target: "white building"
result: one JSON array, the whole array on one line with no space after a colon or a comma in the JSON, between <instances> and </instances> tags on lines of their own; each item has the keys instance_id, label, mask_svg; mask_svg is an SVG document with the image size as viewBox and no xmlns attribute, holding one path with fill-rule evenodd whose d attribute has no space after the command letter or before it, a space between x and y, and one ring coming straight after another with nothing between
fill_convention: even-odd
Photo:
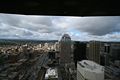
<instances>
[{"instance_id":1,"label":"white building","mask_svg":"<svg viewBox=\"0 0 120 80\"><path fill-rule=\"evenodd\" d=\"M45 75L45 80L51 80L49 79L54 80L58 80L58 75L57 68L48 68Z\"/></svg>"},{"instance_id":2,"label":"white building","mask_svg":"<svg viewBox=\"0 0 120 80\"><path fill-rule=\"evenodd\" d=\"M55 42L54 47L55 51L59 51L59 42Z\"/></svg>"},{"instance_id":3,"label":"white building","mask_svg":"<svg viewBox=\"0 0 120 80\"><path fill-rule=\"evenodd\" d=\"M92 61L88 60L83 60L77 63L77 80L104 80L104 67Z\"/></svg>"}]
</instances>

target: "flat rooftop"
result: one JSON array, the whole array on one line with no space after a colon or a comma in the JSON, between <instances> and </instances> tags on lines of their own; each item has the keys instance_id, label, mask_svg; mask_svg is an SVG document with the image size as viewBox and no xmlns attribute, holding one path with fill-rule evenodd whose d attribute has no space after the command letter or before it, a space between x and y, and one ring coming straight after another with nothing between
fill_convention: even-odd
<instances>
[{"instance_id":1,"label":"flat rooftop","mask_svg":"<svg viewBox=\"0 0 120 80\"><path fill-rule=\"evenodd\" d=\"M58 78L58 75L57 68L48 68L45 75L45 79L52 78Z\"/></svg>"},{"instance_id":2,"label":"flat rooftop","mask_svg":"<svg viewBox=\"0 0 120 80\"><path fill-rule=\"evenodd\" d=\"M99 72L104 71L104 67L92 61L88 60L83 60L77 63L79 64L79 65L85 69L88 70L95 72Z\"/></svg>"}]
</instances>

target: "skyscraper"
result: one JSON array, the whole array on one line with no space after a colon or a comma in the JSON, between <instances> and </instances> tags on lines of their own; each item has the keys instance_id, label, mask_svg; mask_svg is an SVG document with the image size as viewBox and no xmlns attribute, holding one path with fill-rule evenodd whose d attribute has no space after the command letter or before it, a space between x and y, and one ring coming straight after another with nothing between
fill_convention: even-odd
<instances>
[{"instance_id":1,"label":"skyscraper","mask_svg":"<svg viewBox=\"0 0 120 80\"><path fill-rule=\"evenodd\" d=\"M101 42L99 41L90 41L87 45L87 54L86 55L88 60L90 60L94 61L99 64L100 64L100 52Z\"/></svg>"},{"instance_id":2,"label":"skyscraper","mask_svg":"<svg viewBox=\"0 0 120 80\"><path fill-rule=\"evenodd\" d=\"M60 62L61 64L70 63L71 61L71 39L69 35L68 34L64 34L61 39L60 42Z\"/></svg>"},{"instance_id":3,"label":"skyscraper","mask_svg":"<svg viewBox=\"0 0 120 80\"><path fill-rule=\"evenodd\" d=\"M77 68L77 61L82 61L80 60L86 59L86 43L78 41L74 41L74 52L73 50L74 60L75 65Z\"/></svg>"}]
</instances>

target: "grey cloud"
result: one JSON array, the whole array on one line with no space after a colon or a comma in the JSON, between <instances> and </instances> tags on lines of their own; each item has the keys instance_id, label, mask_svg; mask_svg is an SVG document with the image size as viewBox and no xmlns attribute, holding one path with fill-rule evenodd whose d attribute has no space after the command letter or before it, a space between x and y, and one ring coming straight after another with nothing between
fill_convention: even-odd
<instances>
[{"instance_id":1,"label":"grey cloud","mask_svg":"<svg viewBox=\"0 0 120 80\"><path fill-rule=\"evenodd\" d=\"M72 17L67 17L45 16L40 16L22 15L18 15L4 14L0 14L0 39L1 37L12 38L16 38L39 39L58 39L66 32L70 34L72 39L81 40L90 40L94 39L99 40L112 40L113 38L118 39L120 38L119 35L114 34L114 32L120 32L120 17L116 16L117 17L76 17L78 18ZM79 34L80 32L80 36ZM75 34L72 34L73 33Z\"/></svg>"},{"instance_id":2,"label":"grey cloud","mask_svg":"<svg viewBox=\"0 0 120 80\"><path fill-rule=\"evenodd\" d=\"M24 28L29 30L38 32L43 33L49 33L53 31L54 29L50 26L48 26L40 24L37 24L33 23L35 24L27 22L25 23L20 24L19 28Z\"/></svg>"},{"instance_id":3,"label":"grey cloud","mask_svg":"<svg viewBox=\"0 0 120 80\"><path fill-rule=\"evenodd\" d=\"M44 25L51 26L52 25L51 18L53 17L47 16L32 16L28 15L30 16L25 16L24 15L23 20L27 20L26 21L31 23Z\"/></svg>"},{"instance_id":4,"label":"grey cloud","mask_svg":"<svg viewBox=\"0 0 120 80\"><path fill-rule=\"evenodd\" d=\"M55 35L58 36L62 36L62 32L55 32Z\"/></svg>"},{"instance_id":5,"label":"grey cloud","mask_svg":"<svg viewBox=\"0 0 120 80\"><path fill-rule=\"evenodd\" d=\"M20 15L6 14L0 14L0 22L8 25L11 26L22 28L25 28L32 31L32 30L37 31L41 31L42 34L42 32L49 33L51 32L55 29L51 28L52 26L52 22L51 17L45 16L32 16Z\"/></svg>"},{"instance_id":6,"label":"grey cloud","mask_svg":"<svg viewBox=\"0 0 120 80\"><path fill-rule=\"evenodd\" d=\"M0 22L3 23L13 26L17 26L19 24L21 20L19 16L7 14L0 14Z\"/></svg>"},{"instance_id":7,"label":"grey cloud","mask_svg":"<svg viewBox=\"0 0 120 80\"><path fill-rule=\"evenodd\" d=\"M77 29L81 30L79 31L88 32L90 34L94 35L98 35L102 36L100 35L111 34L109 33L120 31L120 17L87 17L89 18L84 18L76 22L78 23L75 23L75 26L77 26Z\"/></svg>"},{"instance_id":8,"label":"grey cloud","mask_svg":"<svg viewBox=\"0 0 120 80\"><path fill-rule=\"evenodd\" d=\"M115 40L113 39L120 41L120 33L114 33L106 35L107 37L107 38L111 39Z\"/></svg>"},{"instance_id":9,"label":"grey cloud","mask_svg":"<svg viewBox=\"0 0 120 80\"><path fill-rule=\"evenodd\" d=\"M3 38L23 38L25 36L29 36L29 37L33 35L33 33L25 29L23 29L11 26L7 25L4 26L6 27L2 26L4 27L0 27L0 37Z\"/></svg>"},{"instance_id":10,"label":"grey cloud","mask_svg":"<svg viewBox=\"0 0 120 80\"><path fill-rule=\"evenodd\" d=\"M28 36L28 37L33 35L34 34L28 31L23 31L22 34L22 36Z\"/></svg>"}]
</instances>

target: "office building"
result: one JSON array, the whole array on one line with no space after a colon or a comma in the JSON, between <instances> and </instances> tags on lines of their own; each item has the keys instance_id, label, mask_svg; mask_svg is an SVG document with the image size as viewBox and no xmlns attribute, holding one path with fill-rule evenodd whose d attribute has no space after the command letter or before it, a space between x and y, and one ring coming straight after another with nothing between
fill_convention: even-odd
<instances>
[{"instance_id":1,"label":"office building","mask_svg":"<svg viewBox=\"0 0 120 80\"><path fill-rule=\"evenodd\" d=\"M109 65L109 61L110 49L110 43L103 43L101 44L100 55L100 64L104 66L107 65Z\"/></svg>"},{"instance_id":2,"label":"office building","mask_svg":"<svg viewBox=\"0 0 120 80\"><path fill-rule=\"evenodd\" d=\"M61 39L59 43L60 48L59 46L60 50L60 62L61 64L70 63L71 61L71 39L69 35L68 34L64 34Z\"/></svg>"},{"instance_id":3,"label":"office building","mask_svg":"<svg viewBox=\"0 0 120 80\"><path fill-rule=\"evenodd\" d=\"M110 51L111 61L114 62L116 60L120 60L120 43L112 43L110 47Z\"/></svg>"},{"instance_id":4,"label":"office building","mask_svg":"<svg viewBox=\"0 0 120 80\"><path fill-rule=\"evenodd\" d=\"M76 68L77 66L77 62L82 60L85 59L86 59L86 43L84 42L74 41L74 51L73 49L74 61Z\"/></svg>"},{"instance_id":5,"label":"office building","mask_svg":"<svg viewBox=\"0 0 120 80\"><path fill-rule=\"evenodd\" d=\"M104 65L105 67L105 65L109 66L110 64L115 62L116 60L119 61L120 59L120 53L119 55L120 51L120 44L116 42L117 43L102 43L101 49L100 52L101 59L100 64Z\"/></svg>"},{"instance_id":6,"label":"office building","mask_svg":"<svg viewBox=\"0 0 120 80\"><path fill-rule=\"evenodd\" d=\"M89 41L91 42L87 43L87 50L86 48L87 51L86 56L88 60L90 60L94 61L99 64L100 64L100 54L101 42L99 41Z\"/></svg>"},{"instance_id":7,"label":"office building","mask_svg":"<svg viewBox=\"0 0 120 80\"><path fill-rule=\"evenodd\" d=\"M104 80L104 67L92 61L88 60L83 60L77 63L77 80Z\"/></svg>"}]
</instances>

